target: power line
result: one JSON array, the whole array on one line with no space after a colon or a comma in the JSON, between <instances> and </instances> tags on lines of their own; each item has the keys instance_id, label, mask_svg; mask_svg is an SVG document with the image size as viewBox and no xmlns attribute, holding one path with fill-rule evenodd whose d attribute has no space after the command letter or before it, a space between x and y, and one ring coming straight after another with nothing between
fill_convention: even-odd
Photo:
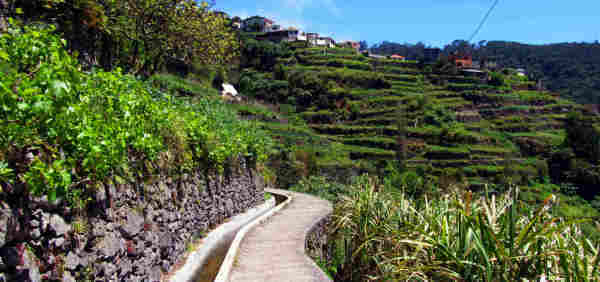
<instances>
[{"instance_id":1,"label":"power line","mask_svg":"<svg viewBox=\"0 0 600 282\"><path fill-rule=\"evenodd\" d=\"M499 0L495 0L494 4L492 6L488 11L483 19L475 31L471 36L468 41L470 43L479 32L491 14L492 12L498 4L499 2Z\"/></svg>"}]
</instances>

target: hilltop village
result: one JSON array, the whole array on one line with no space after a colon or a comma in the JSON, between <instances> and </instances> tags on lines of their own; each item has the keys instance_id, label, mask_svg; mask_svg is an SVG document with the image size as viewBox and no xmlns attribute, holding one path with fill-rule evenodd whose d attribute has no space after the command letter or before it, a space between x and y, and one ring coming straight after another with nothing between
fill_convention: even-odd
<instances>
[{"instance_id":1,"label":"hilltop village","mask_svg":"<svg viewBox=\"0 0 600 282\"><path fill-rule=\"evenodd\" d=\"M245 33L252 34L256 40L270 41L275 43L288 42L304 43L305 47L338 48L347 48L352 49L365 56L375 59L390 59L396 61L415 61L419 60L423 63L433 63L439 60L443 54L441 48L425 48L423 58L411 58L396 54L385 55L373 53L369 51L367 46L361 46L358 41L338 41L331 37L327 36L323 36L318 33L305 31L292 27L284 27L278 24L274 20L261 16L254 16L243 19L236 17L231 18L229 15L223 12L216 12L230 21L230 26L235 29ZM456 66L462 74L473 76L486 76L484 69L493 71L500 70L501 66L494 60L485 60L479 61L473 59L473 55L465 52L456 52L449 55L445 58ZM503 67L513 69L517 75L523 77L527 76L527 71L522 66L505 66Z\"/></svg>"}]
</instances>

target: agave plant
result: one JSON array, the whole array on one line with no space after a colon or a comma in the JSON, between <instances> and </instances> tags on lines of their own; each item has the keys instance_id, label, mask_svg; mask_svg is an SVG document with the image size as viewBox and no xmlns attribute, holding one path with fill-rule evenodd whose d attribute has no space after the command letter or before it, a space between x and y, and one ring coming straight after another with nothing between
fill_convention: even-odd
<instances>
[{"instance_id":1,"label":"agave plant","mask_svg":"<svg viewBox=\"0 0 600 282\"><path fill-rule=\"evenodd\" d=\"M599 245L583 237L577 223L553 216L550 210L557 202L554 196L548 197L540 207L532 208L520 202L518 188L512 187L508 193L498 196L486 194L476 200L471 192L454 192L435 200L414 200L400 193L381 190L372 179L355 185L349 196L343 197L334 212L334 229L338 245L343 245L342 251L337 255L343 257L335 280L354 281L374 280L381 281L496 281L597 281L599 276Z\"/></svg>"}]
</instances>

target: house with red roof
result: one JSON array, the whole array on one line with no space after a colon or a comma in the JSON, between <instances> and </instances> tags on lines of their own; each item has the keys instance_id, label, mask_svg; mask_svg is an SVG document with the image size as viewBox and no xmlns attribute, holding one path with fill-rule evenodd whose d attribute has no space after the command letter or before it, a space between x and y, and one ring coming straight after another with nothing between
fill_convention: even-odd
<instances>
[{"instance_id":1,"label":"house with red roof","mask_svg":"<svg viewBox=\"0 0 600 282\"><path fill-rule=\"evenodd\" d=\"M457 67L462 68L470 68L474 65L473 64L472 56L467 54L462 54L457 53L449 55L448 59L449 61L454 63Z\"/></svg>"}]
</instances>

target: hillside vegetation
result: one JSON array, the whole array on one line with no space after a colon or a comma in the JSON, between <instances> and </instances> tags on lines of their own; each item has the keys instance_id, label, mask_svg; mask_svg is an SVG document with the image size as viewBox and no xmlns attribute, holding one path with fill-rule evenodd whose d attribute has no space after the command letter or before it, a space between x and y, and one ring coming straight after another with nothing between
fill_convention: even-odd
<instances>
[{"instance_id":1,"label":"hillside vegetation","mask_svg":"<svg viewBox=\"0 0 600 282\"><path fill-rule=\"evenodd\" d=\"M144 18L143 8L171 7L156 14L162 21L178 12L209 12L207 5L197 6L190 1L149 1L140 9L93 0L63 11L65 1L51 0L40 15L33 9L42 2L34 1L22 11L28 18L58 16L59 30L42 23L23 27L12 23L0 37L0 200L17 195L46 196L49 201L64 200L72 207L83 209L98 183L145 181L159 174L176 178L192 171L226 174L237 159L244 158L261 173L269 185L318 195L335 203L331 241L331 260L318 262L337 281L396 280L419 281L443 280L486 281L545 280L596 281L600 260L598 226L600 199L596 188L600 181L600 121L594 111L552 92L536 90L535 83L507 69L478 76L462 75L458 69L442 62L426 65L418 62L368 58L348 48L315 48L301 42L279 44L255 40L255 34L231 31L221 18L212 22L220 28L208 38L227 41L210 51L200 46L187 54L179 43L169 42L185 33L176 21L163 28L154 18ZM123 20L115 25L89 27L85 34L110 37L91 47L93 58L103 56L102 45L120 50L96 66L69 47L82 38L61 39L61 34L74 35L65 19L70 13L85 11L111 12L103 21ZM223 102L216 89L224 82L232 82L244 97L242 102ZM115 34L109 28L142 24L148 19L150 34ZM203 40L200 25L193 33L192 42ZM166 41L156 34L167 27ZM240 47L230 41L239 35ZM165 72L175 64L176 74ZM177 57L178 64L167 63Z\"/></svg>"},{"instance_id":2,"label":"hillside vegetation","mask_svg":"<svg viewBox=\"0 0 600 282\"><path fill-rule=\"evenodd\" d=\"M335 48L326 50L297 44L278 44L252 41L252 52L271 55L266 62L259 56L241 65L239 89L251 102L240 106L248 119L254 119L277 140L278 153L270 155L268 165L271 170L268 179L277 185L317 195L336 202L336 223L332 225L339 237L331 243L338 255L331 263L320 263L338 281L374 279L459 279L483 281L511 281L517 277L579 277L584 280L593 278L592 266L596 265L597 249L584 247L590 257L566 257L551 262L545 258L576 246L597 246L596 221L599 215L596 189L598 153L598 117L590 110L552 92L535 90L535 83L509 70L488 73L488 78L465 76L442 64L424 65L409 61L377 60L360 55L351 49ZM357 185L356 176L365 173L375 176L376 185ZM544 261L548 266L524 270L519 267L535 260ZM519 237L524 245L538 247L522 248L505 241ZM442 215L449 216L439 229L431 229ZM547 238L529 237L528 233L546 232ZM489 211L485 205L503 206L503 210ZM548 229L547 223L558 221L565 223ZM464 200L466 191L473 191L473 199ZM547 242L566 239L559 246ZM540 206L549 213L542 216L538 211ZM591 242L585 242L580 232L590 237ZM518 197L508 194L519 187ZM390 226L407 226L397 232ZM567 261L572 268L561 266L560 261ZM572 220L583 220L574 226ZM411 238L400 242L396 238ZM527 263L521 257L531 257ZM550 206L548 197L554 199Z\"/></svg>"},{"instance_id":3,"label":"hillside vegetation","mask_svg":"<svg viewBox=\"0 0 600 282\"><path fill-rule=\"evenodd\" d=\"M561 96L583 104L599 104L600 84L599 74L600 70L600 45L597 41L593 43L561 43L541 45L532 45L515 42L499 41L483 41L478 44L470 44L462 40L457 40L444 47L444 53L449 54L455 51L465 52L473 55L473 60L488 61L493 61L504 67L517 68L524 68L528 72L528 76L536 80L541 79L544 86L553 91L561 94ZM385 41L372 47L371 51L378 54L398 54L412 58L419 59L424 56L425 44L401 44Z\"/></svg>"},{"instance_id":4,"label":"hillside vegetation","mask_svg":"<svg viewBox=\"0 0 600 282\"><path fill-rule=\"evenodd\" d=\"M27 191L36 196L47 196L50 201L65 199L77 207L83 207L96 185L101 183L130 181L148 178L159 174L176 176L199 170L222 172L237 158L247 158L254 163L264 159L269 139L251 123L237 119L235 112L209 93L215 92L206 88L198 90L203 95L192 102L170 96L149 84L122 73L119 69L109 72L95 70L89 73L83 72L77 61L68 54L58 36L52 34L53 29L26 28L22 31L18 27L0 36L0 121L0 179L3 185L0 194Z\"/></svg>"}]
</instances>

